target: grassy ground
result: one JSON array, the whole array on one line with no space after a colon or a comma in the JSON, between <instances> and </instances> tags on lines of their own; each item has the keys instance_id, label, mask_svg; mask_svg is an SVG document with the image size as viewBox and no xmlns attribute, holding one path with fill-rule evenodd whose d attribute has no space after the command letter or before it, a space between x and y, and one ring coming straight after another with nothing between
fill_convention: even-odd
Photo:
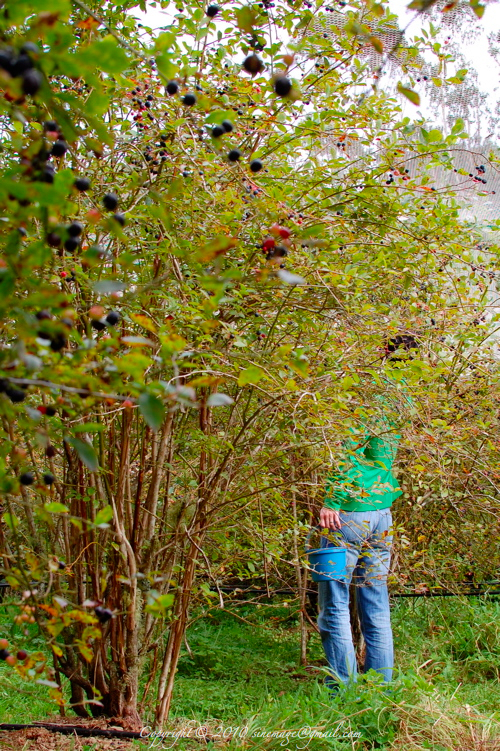
<instances>
[{"instance_id":1,"label":"grassy ground","mask_svg":"<svg viewBox=\"0 0 500 751\"><path fill-rule=\"evenodd\" d=\"M500 751L500 599L470 598L395 600L392 613L398 671L389 695L374 674L365 676L343 696L332 701L322 684L324 659L318 634L312 634L309 643L309 666L298 668L298 625L293 609L280 603L270 606L247 605L214 611L212 617L198 620L188 632L189 653L186 649L180 662L169 729L192 734L204 724L215 737L234 736L229 743L215 742L212 746L230 749L287 749L306 748L312 751L371 748L446 751ZM46 688L39 686L29 690L14 677L10 668L0 665L0 716L3 723L45 719L54 709L46 700ZM199 749L200 741L170 738L163 741L163 748ZM302 737L268 737L264 734L284 732L301 733ZM33 628L31 642L26 649L41 648ZM245 741L239 737L238 727L248 727ZM145 708L145 723L151 719L150 708ZM318 732L330 733L330 737L318 737ZM11 641L16 636L3 632ZM317 731L313 738L307 728ZM5 623L5 608L0 610ZM149 673L146 664L144 682ZM101 749L88 743L88 748Z\"/></svg>"}]
</instances>

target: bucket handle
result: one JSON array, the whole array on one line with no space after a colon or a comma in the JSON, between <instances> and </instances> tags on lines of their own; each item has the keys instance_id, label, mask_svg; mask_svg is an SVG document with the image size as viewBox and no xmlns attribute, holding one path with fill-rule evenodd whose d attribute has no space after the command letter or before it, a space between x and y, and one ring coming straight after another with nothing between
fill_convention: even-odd
<instances>
[{"instance_id":1,"label":"bucket handle","mask_svg":"<svg viewBox=\"0 0 500 751\"><path fill-rule=\"evenodd\" d=\"M314 532L322 529L321 525L316 525L311 528L306 537L305 544L305 551L306 555L310 550L314 549L309 547L309 540L311 536Z\"/></svg>"}]
</instances>

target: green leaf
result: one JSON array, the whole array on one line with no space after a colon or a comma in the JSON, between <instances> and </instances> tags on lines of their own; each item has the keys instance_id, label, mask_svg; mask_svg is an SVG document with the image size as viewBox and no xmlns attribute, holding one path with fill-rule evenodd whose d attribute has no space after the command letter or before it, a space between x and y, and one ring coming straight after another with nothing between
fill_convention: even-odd
<instances>
[{"instance_id":1,"label":"green leaf","mask_svg":"<svg viewBox=\"0 0 500 751\"><path fill-rule=\"evenodd\" d=\"M171 31L160 34L156 37L155 42L155 52L163 52L171 47L175 43L177 39L177 35L176 31Z\"/></svg>"},{"instance_id":2,"label":"green leaf","mask_svg":"<svg viewBox=\"0 0 500 751\"><path fill-rule=\"evenodd\" d=\"M225 119L231 120L234 116L234 112L231 110L215 110L209 114L206 120L206 124L211 124L215 123L218 124L222 123Z\"/></svg>"},{"instance_id":3,"label":"green leaf","mask_svg":"<svg viewBox=\"0 0 500 751\"><path fill-rule=\"evenodd\" d=\"M403 86L398 82L397 88L398 92L408 99L411 102L416 105L420 105L420 97L418 93L408 88Z\"/></svg>"},{"instance_id":4,"label":"green leaf","mask_svg":"<svg viewBox=\"0 0 500 751\"><path fill-rule=\"evenodd\" d=\"M485 6L478 3L477 0L470 0L470 5L473 11L478 18L482 18L484 14L485 10Z\"/></svg>"},{"instance_id":5,"label":"green leaf","mask_svg":"<svg viewBox=\"0 0 500 751\"><path fill-rule=\"evenodd\" d=\"M93 69L97 68L109 74L114 75L120 74L129 67L130 62L123 49L112 35L107 35L102 40L95 42L84 49L76 57L85 64Z\"/></svg>"},{"instance_id":6,"label":"green leaf","mask_svg":"<svg viewBox=\"0 0 500 751\"><path fill-rule=\"evenodd\" d=\"M13 514L6 512L1 516L6 525L9 530L14 531L19 525L19 519Z\"/></svg>"},{"instance_id":7,"label":"green leaf","mask_svg":"<svg viewBox=\"0 0 500 751\"><path fill-rule=\"evenodd\" d=\"M452 135L456 135L460 133L464 130L465 124L463 119L458 117L454 124L451 131Z\"/></svg>"},{"instance_id":8,"label":"green leaf","mask_svg":"<svg viewBox=\"0 0 500 751\"><path fill-rule=\"evenodd\" d=\"M249 384L254 384L258 383L261 379L265 377L266 375L264 370L257 366L251 366L240 372L238 379L238 385L243 386Z\"/></svg>"},{"instance_id":9,"label":"green leaf","mask_svg":"<svg viewBox=\"0 0 500 751\"><path fill-rule=\"evenodd\" d=\"M93 447L85 441L75 437L69 437L68 442L77 452L81 460L90 471L97 471L99 467L97 456Z\"/></svg>"},{"instance_id":10,"label":"green leaf","mask_svg":"<svg viewBox=\"0 0 500 751\"><path fill-rule=\"evenodd\" d=\"M255 11L253 11L249 6L245 6L236 10L236 16L237 26L242 30L246 32L250 33L252 32L256 17Z\"/></svg>"},{"instance_id":11,"label":"green leaf","mask_svg":"<svg viewBox=\"0 0 500 751\"><path fill-rule=\"evenodd\" d=\"M97 513L94 522L95 526L106 525L111 521L113 517L113 510L111 506L107 505Z\"/></svg>"},{"instance_id":12,"label":"green leaf","mask_svg":"<svg viewBox=\"0 0 500 751\"><path fill-rule=\"evenodd\" d=\"M69 511L68 507L61 503L55 502L44 503L45 510L50 513L68 513Z\"/></svg>"},{"instance_id":13,"label":"green leaf","mask_svg":"<svg viewBox=\"0 0 500 751\"><path fill-rule=\"evenodd\" d=\"M88 422L87 423L79 424L73 427L73 431L76 433L87 432L91 433L94 432L101 432L105 430L105 426L102 423Z\"/></svg>"},{"instance_id":14,"label":"green leaf","mask_svg":"<svg viewBox=\"0 0 500 751\"><path fill-rule=\"evenodd\" d=\"M95 115L101 115L105 113L108 108L110 104L110 100L108 96L102 92L94 90L87 99L86 104L86 111Z\"/></svg>"},{"instance_id":15,"label":"green leaf","mask_svg":"<svg viewBox=\"0 0 500 751\"><path fill-rule=\"evenodd\" d=\"M432 129L428 134L428 141L431 142L435 142L440 141L444 138L440 130L436 129Z\"/></svg>"},{"instance_id":16,"label":"green leaf","mask_svg":"<svg viewBox=\"0 0 500 751\"><path fill-rule=\"evenodd\" d=\"M47 5L41 0L31 0L31 2L19 2L13 3L9 9L9 26L12 28L17 25L26 23L26 16L35 13L41 13L47 10ZM55 0L50 6L50 13L62 20L68 17L72 10L71 3L67 0Z\"/></svg>"},{"instance_id":17,"label":"green leaf","mask_svg":"<svg viewBox=\"0 0 500 751\"><path fill-rule=\"evenodd\" d=\"M161 426L164 418L165 408L162 402L152 394L148 392L143 392L140 396L138 401L139 409L146 422L153 431L157 431Z\"/></svg>"},{"instance_id":18,"label":"green leaf","mask_svg":"<svg viewBox=\"0 0 500 751\"><path fill-rule=\"evenodd\" d=\"M436 4L437 0L411 0L413 1L406 7L410 10L416 10L421 12L426 10Z\"/></svg>"},{"instance_id":19,"label":"green leaf","mask_svg":"<svg viewBox=\"0 0 500 751\"><path fill-rule=\"evenodd\" d=\"M174 595L169 593L160 595L154 590L150 590L148 597L149 601L145 608L146 611L158 617L165 616L168 608L170 608L174 601Z\"/></svg>"},{"instance_id":20,"label":"green leaf","mask_svg":"<svg viewBox=\"0 0 500 751\"><path fill-rule=\"evenodd\" d=\"M167 79L172 79L176 76L177 72L177 66L171 61L170 56L166 53L156 56L156 62L158 71Z\"/></svg>"}]
</instances>

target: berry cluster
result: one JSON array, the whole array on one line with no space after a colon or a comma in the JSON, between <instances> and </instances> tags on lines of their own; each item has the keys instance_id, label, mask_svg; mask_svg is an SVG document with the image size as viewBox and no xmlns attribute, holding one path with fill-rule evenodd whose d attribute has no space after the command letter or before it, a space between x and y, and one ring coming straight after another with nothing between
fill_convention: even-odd
<instances>
[{"instance_id":1,"label":"berry cluster","mask_svg":"<svg viewBox=\"0 0 500 751\"><path fill-rule=\"evenodd\" d=\"M35 316L39 323L39 327L37 331L37 337L42 340L47 341L54 352L58 352L68 346L67 332L73 328L73 322L70 317L66 316L59 321L55 321L51 313L45 309L37 312Z\"/></svg>"},{"instance_id":2,"label":"berry cluster","mask_svg":"<svg viewBox=\"0 0 500 751\"><path fill-rule=\"evenodd\" d=\"M20 483L24 486L29 486L33 484L35 480L35 474L31 471L26 471L19 476ZM55 478L53 474L49 472L45 472L42 476L43 483L47 486L51 486L55 482Z\"/></svg>"},{"instance_id":3,"label":"berry cluster","mask_svg":"<svg viewBox=\"0 0 500 751\"><path fill-rule=\"evenodd\" d=\"M260 247L265 256L265 260L279 265L280 268L284 268L283 260L288 254L288 250L289 240L291 233L289 229L276 223L270 227L270 233L275 237L269 236L263 241ZM274 237L279 238L279 245Z\"/></svg>"},{"instance_id":4,"label":"berry cluster","mask_svg":"<svg viewBox=\"0 0 500 751\"><path fill-rule=\"evenodd\" d=\"M101 331L109 327L115 326L120 321L120 314L116 311L110 311L107 315L103 315L103 312L100 306L95 306L90 310L91 321L91 325L96 331Z\"/></svg>"},{"instance_id":5,"label":"berry cluster","mask_svg":"<svg viewBox=\"0 0 500 751\"><path fill-rule=\"evenodd\" d=\"M20 162L24 170L24 174L32 180L52 184L55 177L55 167L49 160L53 157L57 159L63 158L69 148L67 143L64 138L58 125L55 121L46 121L43 126L44 134L45 138L41 142L38 152L32 156L25 154L21 156Z\"/></svg>"},{"instance_id":6,"label":"berry cluster","mask_svg":"<svg viewBox=\"0 0 500 751\"><path fill-rule=\"evenodd\" d=\"M213 138L218 138L225 134L225 133L229 133L233 131L234 127L232 123L228 120L224 120L221 124L213 127L211 134Z\"/></svg>"},{"instance_id":7,"label":"berry cluster","mask_svg":"<svg viewBox=\"0 0 500 751\"><path fill-rule=\"evenodd\" d=\"M135 88L130 91L130 95L132 99L133 108L137 113L132 117L139 131L148 127L142 122L144 114L151 120L154 119L152 114L147 110L150 110L154 102L154 95L149 91L150 87L147 83L142 84L137 84Z\"/></svg>"},{"instance_id":8,"label":"berry cluster","mask_svg":"<svg viewBox=\"0 0 500 751\"><path fill-rule=\"evenodd\" d=\"M395 169L389 172L388 178L385 182L387 186L395 182L394 177L401 178L401 180L406 181L410 180L411 178L409 174L409 169L405 169L402 173L400 170Z\"/></svg>"},{"instance_id":9,"label":"berry cluster","mask_svg":"<svg viewBox=\"0 0 500 751\"><path fill-rule=\"evenodd\" d=\"M19 661L24 662L28 657L28 653L24 650L18 650L16 655L11 654L8 648L10 643L5 639L0 639L0 660L4 661L11 666L13 666Z\"/></svg>"},{"instance_id":10,"label":"berry cluster","mask_svg":"<svg viewBox=\"0 0 500 751\"><path fill-rule=\"evenodd\" d=\"M3 47L0 51L0 69L3 74L3 78L20 79L20 88L23 95L30 95L34 96L39 90L43 82L43 77L40 71L35 68L35 62L40 55L40 50L37 45L32 42L25 42L18 52L11 47ZM9 93L4 95L9 101L23 102L24 96L18 97Z\"/></svg>"},{"instance_id":11,"label":"berry cluster","mask_svg":"<svg viewBox=\"0 0 500 751\"><path fill-rule=\"evenodd\" d=\"M26 387L17 388L6 379L0 379L0 393L4 393L13 403L18 403L23 401L26 397Z\"/></svg>"}]
</instances>

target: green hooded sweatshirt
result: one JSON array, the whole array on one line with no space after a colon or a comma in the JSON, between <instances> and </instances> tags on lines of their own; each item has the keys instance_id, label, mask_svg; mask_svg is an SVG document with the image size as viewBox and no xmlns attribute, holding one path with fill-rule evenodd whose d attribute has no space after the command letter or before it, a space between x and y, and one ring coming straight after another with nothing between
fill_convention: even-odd
<instances>
[{"instance_id":1,"label":"green hooded sweatshirt","mask_svg":"<svg viewBox=\"0 0 500 751\"><path fill-rule=\"evenodd\" d=\"M354 437L342 442L347 455L340 463L340 471L333 471L328 478L324 506L335 510L356 511L366 511L389 508L393 501L402 494L392 470L401 436L398 432L397 424L382 412L370 420L370 427L364 425L359 429L349 428ZM384 407L390 401L397 410L401 412L401 400L395 395L378 395L374 398ZM404 389L398 389L394 381L384 381L395 385L398 393L410 407L414 404Z\"/></svg>"}]
</instances>

